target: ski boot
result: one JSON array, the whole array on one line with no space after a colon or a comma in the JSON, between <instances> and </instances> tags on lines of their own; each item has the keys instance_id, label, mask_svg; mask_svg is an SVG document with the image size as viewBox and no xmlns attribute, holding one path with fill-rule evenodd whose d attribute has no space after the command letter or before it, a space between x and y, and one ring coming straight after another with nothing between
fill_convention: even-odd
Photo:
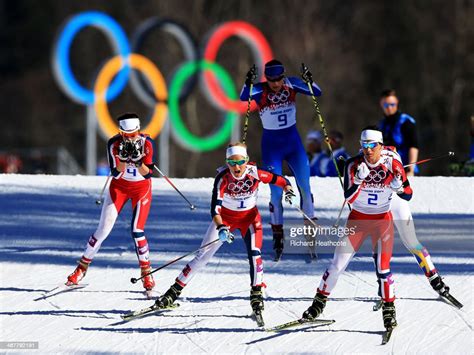
<instances>
[{"instance_id":1,"label":"ski boot","mask_svg":"<svg viewBox=\"0 0 474 355\"><path fill-rule=\"evenodd\" d=\"M155 285L154 279L152 275L148 275L151 271L151 265L149 265L141 267L141 273L143 286L146 291L152 291Z\"/></svg>"},{"instance_id":2,"label":"ski boot","mask_svg":"<svg viewBox=\"0 0 474 355\"><path fill-rule=\"evenodd\" d=\"M263 309L264 311L264 306L262 288L261 286L253 286L250 293L250 302L253 312L253 316L259 327L263 327L265 325L262 313Z\"/></svg>"},{"instance_id":3,"label":"ski boot","mask_svg":"<svg viewBox=\"0 0 474 355\"><path fill-rule=\"evenodd\" d=\"M430 284L435 291L440 294L449 293L449 288L443 281L441 277L438 273L434 273L433 275L428 278Z\"/></svg>"},{"instance_id":4,"label":"ski boot","mask_svg":"<svg viewBox=\"0 0 474 355\"><path fill-rule=\"evenodd\" d=\"M302 318L306 319L311 320L315 319L319 317L323 311L326 305L327 300L327 296L326 296L319 292L317 292L314 298L311 306L303 313Z\"/></svg>"},{"instance_id":5,"label":"ski boot","mask_svg":"<svg viewBox=\"0 0 474 355\"><path fill-rule=\"evenodd\" d=\"M160 297L155 301L155 305L159 307L160 308L167 308L173 305L176 300L180 295L183 289L183 286L179 285L176 281L165 293L165 294Z\"/></svg>"},{"instance_id":6,"label":"ski boot","mask_svg":"<svg viewBox=\"0 0 474 355\"><path fill-rule=\"evenodd\" d=\"M263 311L264 309L263 293L262 292L261 286L253 286L250 293L250 303L252 308L254 312L259 311Z\"/></svg>"},{"instance_id":7,"label":"ski boot","mask_svg":"<svg viewBox=\"0 0 474 355\"><path fill-rule=\"evenodd\" d=\"M384 301L382 305L382 310L384 326L387 329L392 329L396 327L397 325L395 307L394 302L386 302Z\"/></svg>"},{"instance_id":8,"label":"ski boot","mask_svg":"<svg viewBox=\"0 0 474 355\"><path fill-rule=\"evenodd\" d=\"M88 261L83 258L81 258L78 265L74 271L68 276L67 281L65 284L68 286L77 285L85 276L90 263L90 261Z\"/></svg>"},{"instance_id":9,"label":"ski boot","mask_svg":"<svg viewBox=\"0 0 474 355\"><path fill-rule=\"evenodd\" d=\"M284 245L284 238L283 225L279 224L278 225L274 225L272 224L271 226L273 234L273 248L275 251L275 256L274 261L279 261L281 257L283 251Z\"/></svg>"}]
</instances>

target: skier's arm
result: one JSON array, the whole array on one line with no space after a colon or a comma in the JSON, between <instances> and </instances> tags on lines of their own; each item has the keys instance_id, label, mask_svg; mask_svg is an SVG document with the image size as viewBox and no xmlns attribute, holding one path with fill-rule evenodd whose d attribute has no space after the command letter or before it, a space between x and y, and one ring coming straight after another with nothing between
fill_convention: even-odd
<instances>
[{"instance_id":1,"label":"skier's arm","mask_svg":"<svg viewBox=\"0 0 474 355\"><path fill-rule=\"evenodd\" d=\"M286 191L292 188L290 181L284 177L280 175L269 172L265 170L259 169L258 170L258 177L261 182L278 186L282 188Z\"/></svg>"},{"instance_id":2,"label":"skier's arm","mask_svg":"<svg viewBox=\"0 0 474 355\"><path fill-rule=\"evenodd\" d=\"M246 84L245 83L243 87L240 94L240 100L243 101L248 101L250 94L251 96L251 100L254 100L257 104L260 102L262 95L263 91L263 87L261 83L258 83L254 85L253 85L251 94L250 92L250 86Z\"/></svg>"},{"instance_id":3,"label":"skier's arm","mask_svg":"<svg viewBox=\"0 0 474 355\"><path fill-rule=\"evenodd\" d=\"M411 200L413 192L402 164L400 160L396 159L393 159L392 163L393 179L391 183L392 190L394 185L397 187L395 191L399 197L407 201Z\"/></svg>"},{"instance_id":4,"label":"skier's arm","mask_svg":"<svg viewBox=\"0 0 474 355\"><path fill-rule=\"evenodd\" d=\"M304 81L297 77L289 77L288 79L292 86L295 91L302 94L307 95L312 95L307 84ZM322 95L322 92L318 85L314 82L311 83L313 84L311 84L314 96L318 97Z\"/></svg>"},{"instance_id":5,"label":"skier's arm","mask_svg":"<svg viewBox=\"0 0 474 355\"><path fill-rule=\"evenodd\" d=\"M143 152L144 156L140 162L140 163L136 165L140 174L145 178L151 178L153 173L154 166L153 159L154 152L153 147L153 142L150 137L147 137L144 143Z\"/></svg>"},{"instance_id":6,"label":"skier's arm","mask_svg":"<svg viewBox=\"0 0 474 355\"><path fill-rule=\"evenodd\" d=\"M347 161L345 168L344 177L344 196L346 200L351 205L356 199L359 194L361 186L363 182L357 174L358 174L360 167L360 162L358 165L356 158L352 158Z\"/></svg>"},{"instance_id":7,"label":"skier's arm","mask_svg":"<svg viewBox=\"0 0 474 355\"><path fill-rule=\"evenodd\" d=\"M111 173L111 175L115 178L119 178L121 174L126 168L126 163L119 160L118 155L118 148L116 143L118 139L117 136L113 136L115 137L110 138L107 144L107 155L109 166Z\"/></svg>"},{"instance_id":8,"label":"skier's arm","mask_svg":"<svg viewBox=\"0 0 474 355\"><path fill-rule=\"evenodd\" d=\"M211 216L216 225L222 224L222 219L220 213L225 187L225 182L223 178L226 172L226 169L217 175L214 182L212 194L211 205Z\"/></svg>"}]
</instances>

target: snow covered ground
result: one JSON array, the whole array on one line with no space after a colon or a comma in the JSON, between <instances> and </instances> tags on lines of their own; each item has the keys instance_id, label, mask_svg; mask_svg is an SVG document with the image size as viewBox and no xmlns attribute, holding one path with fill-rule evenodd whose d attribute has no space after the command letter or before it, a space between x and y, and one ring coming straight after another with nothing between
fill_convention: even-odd
<instances>
[{"instance_id":1,"label":"snow covered ground","mask_svg":"<svg viewBox=\"0 0 474 355\"><path fill-rule=\"evenodd\" d=\"M363 254L355 259L341 278L327 305L323 317L337 320L333 325L319 328L307 327L276 333L261 332L250 317L248 264L242 241L223 246L205 270L194 278L184 291L180 308L158 316L152 316L119 325L121 313L151 305L152 301L144 299L140 285L130 283L130 278L138 275L137 262L129 232L130 206L122 212L112 233L104 243L84 280L89 285L85 288L38 301L33 300L64 281L81 255L88 237L95 229L101 211L95 202L105 181L105 177L0 175L0 342L39 342L37 353L349 353L421 353L472 354L473 292L474 281L473 202L474 180L467 178L413 178L412 183L415 193L411 204L420 239L431 251L433 259L453 294L466 306L460 311L438 299L409 252L399 252L393 257L392 269L396 282L398 326L389 344L381 347L382 316L371 310L377 291L371 256ZM212 179L175 179L175 183L198 208L193 213L163 179L154 179L154 200L147 227L153 265L156 267L197 248L209 222L209 203ZM306 255L287 255L277 264L271 261L272 247L267 208L269 190L265 185L261 190L259 205L264 221L265 280L268 286L264 314L267 327L298 318L310 304L322 274L330 260L328 255L311 264ZM335 219L343 201L337 179L314 179L312 183L318 217ZM170 286L189 257L156 273L157 291L162 293ZM298 218L298 212L287 208L286 216Z\"/></svg>"}]
</instances>

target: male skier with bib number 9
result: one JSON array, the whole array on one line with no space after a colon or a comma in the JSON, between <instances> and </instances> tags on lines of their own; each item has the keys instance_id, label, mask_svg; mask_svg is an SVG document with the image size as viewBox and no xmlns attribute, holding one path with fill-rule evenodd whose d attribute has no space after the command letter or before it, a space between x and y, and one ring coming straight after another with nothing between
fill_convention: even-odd
<instances>
[{"instance_id":1,"label":"male skier with bib number 9","mask_svg":"<svg viewBox=\"0 0 474 355\"><path fill-rule=\"evenodd\" d=\"M273 59L265 64L264 72L266 81L253 85L253 81L256 77L255 66L248 72L246 80L240 95L242 101L254 100L258 106L263 128L261 145L263 165L265 169L278 175L282 175L282 162L286 161L294 176L300 193L302 209L308 217L314 218L314 208L310 185L310 169L307 155L296 126L296 94L301 93L307 95L312 95L306 83L298 77L285 77L285 68L280 61ZM275 186L271 186L271 201L269 205L276 262L280 259L284 245L283 222L282 190ZM317 84L312 82L312 89L315 96L321 96L321 91ZM301 75L311 79L311 73L307 70Z\"/></svg>"}]
</instances>

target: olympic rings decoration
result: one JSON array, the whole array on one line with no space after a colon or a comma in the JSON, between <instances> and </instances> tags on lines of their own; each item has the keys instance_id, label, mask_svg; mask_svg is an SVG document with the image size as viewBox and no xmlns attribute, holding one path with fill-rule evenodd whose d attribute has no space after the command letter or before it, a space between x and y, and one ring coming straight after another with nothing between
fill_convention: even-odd
<instances>
[{"instance_id":1,"label":"olympic rings decoration","mask_svg":"<svg viewBox=\"0 0 474 355\"><path fill-rule=\"evenodd\" d=\"M238 122L239 113L245 112L247 104L238 100L238 95L233 82L227 71L215 61L220 47L227 38L237 36L249 46L256 63L263 67L264 63L272 59L272 51L266 39L258 29L244 21L230 21L217 26L207 34L202 48L203 58L201 61L195 40L184 26L169 19L150 18L139 26L132 37L132 50L123 28L109 15L96 11L87 11L74 16L66 22L58 36L54 47L52 61L54 75L64 93L74 101L81 104L94 106L101 131L106 137L117 133L118 128L110 116L107 104L118 96L126 86L130 77L131 87L141 101L154 110L150 122L143 130L154 138L159 134L168 115L173 133L178 142L186 148L197 151L206 151L214 149L229 140L233 128ZM101 68L93 86L93 90L85 88L76 80L69 61L70 50L73 40L80 30L88 26L92 26L104 31L115 55ZM197 137L190 132L182 121L179 111L179 103L188 97L200 75L206 99L224 114L220 127L205 137ZM176 38L183 49L185 60L174 72L169 81L169 94L165 80L159 69L148 59L139 53L143 46L144 39L154 29L164 31ZM142 73L138 74L130 68L136 69ZM253 103L251 109L257 106Z\"/></svg>"},{"instance_id":2,"label":"olympic rings decoration","mask_svg":"<svg viewBox=\"0 0 474 355\"><path fill-rule=\"evenodd\" d=\"M215 61L217 56L218 50L224 41L230 37L235 35L243 40L250 46L254 59L255 63L258 63L260 68L263 68L265 63L271 60L273 56L270 46L261 32L250 24L242 21L231 21L223 24L215 28L211 33L204 51L204 59L211 62ZM216 99L209 102L216 103L220 108L228 110L236 111L240 113L246 113L248 103L240 101L232 101L224 95L218 84L210 72L204 73L205 81L208 90L203 91L208 92ZM256 110L256 104L252 100L251 110ZM263 74L261 71L260 78L263 78Z\"/></svg>"},{"instance_id":3,"label":"olympic rings decoration","mask_svg":"<svg viewBox=\"0 0 474 355\"><path fill-rule=\"evenodd\" d=\"M167 107L165 103L167 96L166 82L161 73L151 61L145 57L135 53L129 54L129 61L128 65L134 68L139 69L145 73L153 87L157 101L155 104L155 111L149 124L143 130L153 137L157 136L164 124L167 112ZM115 74L121 70L122 64L122 59L119 55L109 60L99 73L94 89L95 97L95 108L98 115L104 119L99 120L99 124L104 132L110 137L117 133L117 128L109 113L106 100L107 88Z\"/></svg>"},{"instance_id":4,"label":"olympic rings decoration","mask_svg":"<svg viewBox=\"0 0 474 355\"><path fill-rule=\"evenodd\" d=\"M230 111L228 111L222 126L211 135L205 138L196 137L186 128L180 116L179 109L179 100L180 90L187 78L200 69L207 71L211 71L216 74L221 79L221 83L227 95L234 99L238 97L236 90L233 84L232 79L222 67L214 62L201 61L199 62L190 62L182 66L175 76L170 88L170 93L169 104L171 125L173 132L185 147L192 149L199 149L202 151L212 150L224 143L227 137L231 135L234 124L238 122L238 114Z\"/></svg>"}]
</instances>

